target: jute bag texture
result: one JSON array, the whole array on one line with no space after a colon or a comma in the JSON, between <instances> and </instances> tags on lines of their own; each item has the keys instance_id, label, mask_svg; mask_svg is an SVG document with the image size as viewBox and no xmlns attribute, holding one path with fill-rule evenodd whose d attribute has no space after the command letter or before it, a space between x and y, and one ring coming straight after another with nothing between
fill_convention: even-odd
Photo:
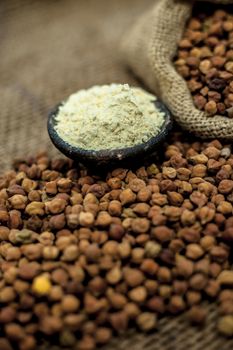
<instances>
[{"instance_id":1,"label":"jute bag texture","mask_svg":"<svg viewBox=\"0 0 233 350\"><path fill-rule=\"evenodd\" d=\"M177 51L177 44L181 38L187 21L191 15L193 7L194 1L186 0L159 0L147 13L143 15L129 32L122 44L124 60L139 77L144 81L149 88L157 94L172 112L176 121L186 130L193 133L202 138L217 138L233 140L233 120L217 115L210 117L206 116L204 112L200 111L194 106L192 98L185 81L176 71L172 63L172 61ZM228 4L233 3L233 0L211 0L215 3Z\"/></svg>"},{"instance_id":2,"label":"jute bag texture","mask_svg":"<svg viewBox=\"0 0 233 350\"><path fill-rule=\"evenodd\" d=\"M39 150L46 150L53 156L57 154L49 139L46 129L47 113L54 105L73 92L82 88L87 88L95 84L102 84L114 82L135 85L139 84L122 64L119 55L119 43L126 34L127 28L132 26L141 13L154 4L154 0L47 0L2 0L0 4L0 152L0 176L3 171L10 169L10 165L14 158L35 154ZM217 312L215 303L213 303L207 307L209 312L206 324L202 329L189 326L185 314L174 317L164 317L159 322L157 331L147 335L131 331L125 336L115 338L104 350L220 350L233 350L233 339L226 339L218 335L216 331ZM58 348L48 343L39 346L37 350L58 350Z\"/></svg>"}]
</instances>

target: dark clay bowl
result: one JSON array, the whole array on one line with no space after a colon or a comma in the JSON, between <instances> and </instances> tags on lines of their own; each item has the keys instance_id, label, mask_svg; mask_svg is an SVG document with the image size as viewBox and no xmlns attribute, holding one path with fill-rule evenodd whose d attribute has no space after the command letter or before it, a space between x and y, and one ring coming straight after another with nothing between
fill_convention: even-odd
<instances>
[{"instance_id":1,"label":"dark clay bowl","mask_svg":"<svg viewBox=\"0 0 233 350\"><path fill-rule=\"evenodd\" d=\"M56 122L56 115L58 111L61 104L60 104L53 110L49 113L47 126L49 135L54 145L64 154L68 157L78 162L80 162L86 165L99 166L119 165L119 163L127 164L137 162L143 159L148 155L155 152L158 147L161 143L167 136L172 127L172 119L171 114L164 104L159 101L155 101L155 106L161 111L165 113L165 120L160 132L160 133L148 140L147 142L130 147L118 149L109 149L94 151L96 150L87 150L71 145L62 139L58 134L55 129Z\"/></svg>"}]
</instances>

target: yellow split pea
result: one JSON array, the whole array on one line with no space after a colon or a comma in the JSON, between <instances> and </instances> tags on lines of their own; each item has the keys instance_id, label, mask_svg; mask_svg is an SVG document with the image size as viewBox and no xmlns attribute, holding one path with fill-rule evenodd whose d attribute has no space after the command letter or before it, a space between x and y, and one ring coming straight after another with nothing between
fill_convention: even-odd
<instances>
[{"instance_id":1,"label":"yellow split pea","mask_svg":"<svg viewBox=\"0 0 233 350\"><path fill-rule=\"evenodd\" d=\"M41 275L34 278L32 286L33 293L34 292L39 295L47 295L51 291L52 285L49 279L45 275Z\"/></svg>"}]
</instances>

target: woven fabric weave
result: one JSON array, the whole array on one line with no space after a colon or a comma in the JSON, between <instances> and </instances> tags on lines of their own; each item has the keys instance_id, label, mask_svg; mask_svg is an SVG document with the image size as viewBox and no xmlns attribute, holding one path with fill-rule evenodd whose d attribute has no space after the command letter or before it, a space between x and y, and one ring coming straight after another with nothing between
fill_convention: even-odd
<instances>
[{"instance_id":1,"label":"woven fabric weave","mask_svg":"<svg viewBox=\"0 0 233 350\"><path fill-rule=\"evenodd\" d=\"M31 0L8 0L0 2L0 97L0 147L1 171L8 169L14 158L36 153L38 149L47 150L52 154L58 154L49 139L46 128L47 116L50 110L61 101L77 90L95 85L126 82L136 85L135 78L126 72L116 54L118 50L119 42L125 30L132 22L147 6L153 4L152 0L141 1L137 0L122 1L114 0L109 5L108 0L97 1L93 0L51 0L47 1Z\"/></svg>"},{"instance_id":2,"label":"woven fabric weave","mask_svg":"<svg viewBox=\"0 0 233 350\"><path fill-rule=\"evenodd\" d=\"M119 42L125 34L128 27L132 25L144 10L153 5L154 0L50 0L45 1L33 0L8 0L0 2L0 97L0 172L10 169L10 165L14 158L34 154L40 149L45 149L52 155L57 153L49 140L46 129L47 113L56 104L71 93L81 88L86 88L95 84L101 84L114 82L127 83L134 85L139 84L129 72L124 69L119 57ZM117 338L104 349L109 350L124 350L129 348L135 350L228 350L233 349L233 340L227 340L216 333L217 312L214 303L209 306L209 314L206 325L202 330L188 325L185 315L174 317L165 317L160 320L158 331L148 335L137 334L134 330L122 338ZM59 350L51 345L45 344L37 350Z\"/></svg>"},{"instance_id":3,"label":"woven fabric weave","mask_svg":"<svg viewBox=\"0 0 233 350\"><path fill-rule=\"evenodd\" d=\"M213 117L209 117L203 112L198 110L194 105L192 97L185 81L176 71L172 63L172 61L177 51L177 45L182 36L187 20L191 15L194 2L181 0L159 0L148 12L141 17L123 41L123 52L124 60L132 69L165 103L171 111L178 123L186 130L193 133L202 138L218 138L222 139L233 140L233 120L222 116L216 115ZM232 0L215 0L211 2L226 4L232 3Z\"/></svg>"}]
</instances>

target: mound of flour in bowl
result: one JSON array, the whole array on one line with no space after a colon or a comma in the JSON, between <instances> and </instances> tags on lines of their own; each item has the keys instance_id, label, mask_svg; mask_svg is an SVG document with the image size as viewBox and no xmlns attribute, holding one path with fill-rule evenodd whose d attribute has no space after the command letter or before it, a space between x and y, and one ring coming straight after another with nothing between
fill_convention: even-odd
<instances>
[{"instance_id":1,"label":"mound of flour in bowl","mask_svg":"<svg viewBox=\"0 0 233 350\"><path fill-rule=\"evenodd\" d=\"M127 84L110 84L112 85L95 86L86 90L81 90L73 94L60 107L56 119L57 123L56 130L60 137L71 145L81 148L89 150L119 149L132 146L146 142L152 137L158 134L164 122L164 113L158 110L154 103L156 97L140 88L136 87L131 87Z\"/></svg>"}]
</instances>

